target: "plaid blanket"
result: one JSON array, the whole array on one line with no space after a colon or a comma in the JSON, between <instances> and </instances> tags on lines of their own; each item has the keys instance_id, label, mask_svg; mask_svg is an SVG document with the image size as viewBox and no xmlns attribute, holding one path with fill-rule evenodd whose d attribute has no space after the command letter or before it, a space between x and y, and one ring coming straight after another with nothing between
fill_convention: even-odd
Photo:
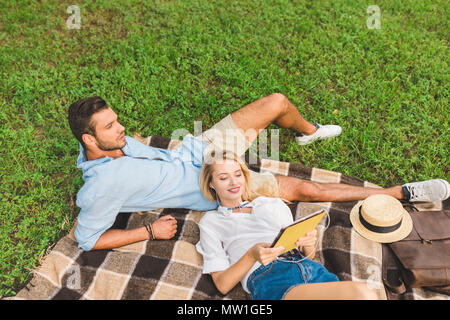
<instances>
[{"instance_id":1,"label":"plaid blanket","mask_svg":"<svg viewBox=\"0 0 450 320\"><path fill-rule=\"evenodd\" d=\"M248 295L239 284L225 296L220 294L216 289L210 275L202 274L202 256L196 251L195 246L199 239L198 223L205 212L199 211L166 208L147 212L123 212L119 214L112 228L128 229L142 226L144 222L152 221L163 215L170 214L178 220L178 231L175 237L169 240L143 241L112 250L102 250L85 252L78 248L72 231L58 242L42 261L40 266L33 271L33 279L13 299L169 299L183 300L192 299L250 299ZM382 252L381 245L363 238L353 230L349 218L350 209L357 203L353 202L296 202L289 205L295 220L321 208L329 209L330 221L329 227L325 230L325 220L318 227L318 247L315 259L342 280L362 281L377 291L380 299L386 299L386 294L381 280ZM296 164L259 158L257 164L249 165L250 169L258 172L269 170L276 174L293 176L313 181L342 183L346 184L377 187L372 183L338 173ZM396 299L448 299L448 296L417 288L393 297ZM143 138L135 136L140 141L151 146L168 149L176 148L181 142L158 136ZM424 203L415 206L420 210L440 210L450 208L450 200L443 203Z\"/></svg>"}]
</instances>

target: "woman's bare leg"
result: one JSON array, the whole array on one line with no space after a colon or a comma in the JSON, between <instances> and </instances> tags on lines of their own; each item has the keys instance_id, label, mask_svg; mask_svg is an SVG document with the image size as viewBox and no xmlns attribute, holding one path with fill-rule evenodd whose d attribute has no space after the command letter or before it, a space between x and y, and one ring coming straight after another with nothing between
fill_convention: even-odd
<instances>
[{"instance_id":1,"label":"woman's bare leg","mask_svg":"<svg viewBox=\"0 0 450 320\"><path fill-rule=\"evenodd\" d=\"M339 281L337 282L314 283L295 286L295 287L288 291L284 298L286 300L377 300L378 297L375 291L367 287L366 283L349 281Z\"/></svg>"}]
</instances>

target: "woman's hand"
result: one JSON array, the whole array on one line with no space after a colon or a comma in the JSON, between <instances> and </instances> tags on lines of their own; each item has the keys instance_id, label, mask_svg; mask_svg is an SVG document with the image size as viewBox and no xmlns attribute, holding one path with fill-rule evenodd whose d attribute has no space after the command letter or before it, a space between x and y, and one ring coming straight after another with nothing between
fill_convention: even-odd
<instances>
[{"instance_id":1,"label":"woman's hand","mask_svg":"<svg viewBox=\"0 0 450 320\"><path fill-rule=\"evenodd\" d=\"M310 247L315 246L315 245L317 241L317 231L315 228L314 230L306 234L306 236L298 239L296 243L297 246L300 247Z\"/></svg>"},{"instance_id":2,"label":"woman's hand","mask_svg":"<svg viewBox=\"0 0 450 320\"><path fill-rule=\"evenodd\" d=\"M308 233L307 233L305 237L299 238L296 244L299 248L299 249L304 255L309 256L314 250L315 252L315 248L317 241L317 231L315 228L314 230Z\"/></svg>"},{"instance_id":3,"label":"woman's hand","mask_svg":"<svg viewBox=\"0 0 450 320\"><path fill-rule=\"evenodd\" d=\"M257 261L264 265L266 265L273 261L279 255L284 252L284 248L280 246L272 249L270 243L258 243L249 249L236 263L224 270L210 273L217 288L222 294L226 294L238 284L255 263Z\"/></svg>"},{"instance_id":4,"label":"woman's hand","mask_svg":"<svg viewBox=\"0 0 450 320\"><path fill-rule=\"evenodd\" d=\"M271 248L271 244L269 243L257 243L251 248L249 250L250 255L257 261L264 265L264 266L270 263L274 260L281 254L282 254L284 250L284 246L279 246L275 248Z\"/></svg>"}]
</instances>

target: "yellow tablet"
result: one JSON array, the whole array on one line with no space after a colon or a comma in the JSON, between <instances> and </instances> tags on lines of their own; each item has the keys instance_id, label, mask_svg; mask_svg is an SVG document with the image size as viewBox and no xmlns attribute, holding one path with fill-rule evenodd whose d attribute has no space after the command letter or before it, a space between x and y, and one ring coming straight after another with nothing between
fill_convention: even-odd
<instances>
[{"instance_id":1,"label":"yellow tablet","mask_svg":"<svg viewBox=\"0 0 450 320\"><path fill-rule=\"evenodd\" d=\"M271 247L283 246L285 249L284 253L289 251L297 247L296 243L298 239L305 236L309 232L313 230L326 214L328 212L323 209L318 211L296 221L290 225L282 229L276 238L273 242Z\"/></svg>"}]
</instances>

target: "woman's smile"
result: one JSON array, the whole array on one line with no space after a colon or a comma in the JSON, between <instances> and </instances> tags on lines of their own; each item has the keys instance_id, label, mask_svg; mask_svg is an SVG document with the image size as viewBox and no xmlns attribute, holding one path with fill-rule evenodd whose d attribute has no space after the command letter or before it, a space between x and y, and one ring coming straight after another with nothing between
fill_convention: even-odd
<instances>
[{"instance_id":1,"label":"woman's smile","mask_svg":"<svg viewBox=\"0 0 450 320\"><path fill-rule=\"evenodd\" d=\"M240 187L239 186L235 187L227 190L230 192L234 193L238 193L240 189Z\"/></svg>"}]
</instances>

